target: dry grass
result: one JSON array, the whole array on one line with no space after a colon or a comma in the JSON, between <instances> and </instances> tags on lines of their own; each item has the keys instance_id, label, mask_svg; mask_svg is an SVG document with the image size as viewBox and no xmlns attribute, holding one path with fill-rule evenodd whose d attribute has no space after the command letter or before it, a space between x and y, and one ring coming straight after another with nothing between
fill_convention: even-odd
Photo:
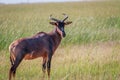
<instances>
[{"instance_id":1,"label":"dry grass","mask_svg":"<svg viewBox=\"0 0 120 80\"><path fill-rule=\"evenodd\" d=\"M89 80L119 80L120 78L120 62L119 64L120 58L120 43L118 42L105 42L107 43L102 43L83 45L69 46L65 47L61 47L58 49L53 57L52 61L52 65L51 80ZM42 80L42 72L41 67L42 59L40 58L37 59L28 61L22 61L22 62L18 68L17 73L16 80ZM6 80L8 77L8 72L10 67L10 63L8 59L8 56L10 55L4 56L9 53L7 52L6 54L5 51L1 51L0 62L0 80ZM47 78L48 77L44 78L47 79Z\"/></svg>"},{"instance_id":2,"label":"dry grass","mask_svg":"<svg viewBox=\"0 0 120 80\"><path fill-rule=\"evenodd\" d=\"M96 63L101 64L99 65L106 64L108 62L112 61L116 60L114 61L119 61L120 59L120 43L118 42L108 42L104 43L98 43L94 44L82 45L70 46L58 49L54 57L53 62L55 58L56 63L60 63L61 65L61 63L66 64L78 62L78 63L81 62L81 63L84 62L89 62L89 64L93 64Z\"/></svg>"}]
</instances>

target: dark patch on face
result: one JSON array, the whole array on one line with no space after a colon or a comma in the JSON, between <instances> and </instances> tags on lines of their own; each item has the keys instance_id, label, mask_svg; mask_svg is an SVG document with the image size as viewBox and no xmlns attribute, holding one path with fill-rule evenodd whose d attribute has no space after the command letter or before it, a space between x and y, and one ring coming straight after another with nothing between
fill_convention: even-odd
<instances>
[{"instance_id":1,"label":"dark patch on face","mask_svg":"<svg viewBox=\"0 0 120 80\"><path fill-rule=\"evenodd\" d=\"M58 27L61 32L62 32L62 36L65 37L66 35L65 31L64 30L64 24L65 26L64 22L58 22Z\"/></svg>"}]
</instances>

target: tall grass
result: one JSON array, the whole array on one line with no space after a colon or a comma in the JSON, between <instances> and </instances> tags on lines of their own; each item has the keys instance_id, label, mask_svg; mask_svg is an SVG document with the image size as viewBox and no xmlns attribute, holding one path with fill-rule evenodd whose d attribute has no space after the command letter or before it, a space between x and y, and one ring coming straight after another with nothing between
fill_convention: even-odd
<instances>
[{"instance_id":1,"label":"tall grass","mask_svg":"<svg viewBox=\"0 0 120 80\"><path fill-rule=\"evenodd\" d=\"M119 55L120 51L119 48L120 48L119 44L120 36L119 37L120 31L120 1L103 1L99 2L95 1L97 2L92 2L60 3L47 3L31 4L27 4L5 5L0 5L0 80L4 80L8 79L8 73L10 66L8 48L9 44L14 40L24 37L28 37L33 35L40 31L50 32L54 27L49 24L49 15L53 13L53 17L60 19L63 19L62 13L65 13L69 15L69 19L67 20L73 21L73 23L65 28L65 29L67 36L62 40L61 45L54 56L52 62L52 70L51 79L54 80L109 80L119 80L120 78L120 66L119 59L120 61ZM30 61L23 61L20 65L18 69L16 79L19 80L43 80L42 77L41 65L42 61L38 59Z\"/></svg>"},{"instance_id":2,"label":"tall grass","mask_svg":"<svg viewBox=\"0 0 120 80\"><path fill-rule=\"evenodd\" d=\"M119 17L120 10L119 6L120 7L119 3L120 3L119 1L116 2L112 1L110 2L92 2L72 3L56 3L36 4L28 4L8 5L1 5L0 8L0 37L1 35L0 44L0 49L4 49L3 48L7 49L9 44L14 40L23 37L27 37L37 33L37 32L42 31L48 32L52 30L53 28L49 23L49 18L48 18L50 14L53 14L53 17L60 19L63 19L62 13L65 13L69 15L69 20L73 21L73 24L68 27L66 25L66 29L67 37L63 40L62 45L77 44L96 42L103 41L107 41L111 40L112 41L116 41L120 39L119 32L120 34L120 28L119 30L120 22L120 15Z\"/></svg>"}]
</instances>

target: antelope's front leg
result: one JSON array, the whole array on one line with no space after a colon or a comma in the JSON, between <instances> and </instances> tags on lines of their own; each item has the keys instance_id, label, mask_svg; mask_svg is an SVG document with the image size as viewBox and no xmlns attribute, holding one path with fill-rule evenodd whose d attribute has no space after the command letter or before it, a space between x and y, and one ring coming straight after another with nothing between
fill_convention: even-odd
<instances>
[{"instance_id":1,"label":"antelope's front leg","mask_svg":"<svg viewBox=\"0 0 120 80\"><path fill-rule=\"evenodd\" d=\"M46 70L46 57L43 57L42 69L43 73L43 78L45 76Z\"/></svg>"},{"instance_id":2,"label":"antelope's front leg","mask_svg":"<svg viewBox=\"0 0 120 80\"><path fill-rule=\"evenodd\" d=\"M50 73L51 63L52 55L49 55L48 58L47 64L47 68L48 78L50 78Z\"/></svg>"}]
</instances>

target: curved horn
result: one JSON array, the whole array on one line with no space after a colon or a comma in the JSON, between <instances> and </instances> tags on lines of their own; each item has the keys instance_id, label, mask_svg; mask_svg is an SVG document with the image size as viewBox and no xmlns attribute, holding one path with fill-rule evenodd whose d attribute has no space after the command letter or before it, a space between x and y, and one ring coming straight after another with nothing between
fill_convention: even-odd
<instances>
[{"instance_id":1,"label":"curved horn","mask_svg":"<svg viewBox=\"0 0 120 80\"><path fill-rule=\"evenodd\" d=\"M63 13L63 15L66 17L63 19L63 23L68 17L67 15Z\"/></svg>"},{"instance_id":2,"label":"curved horn","mask_svg":"<svg viewBox=\"0 0 120 80\"><path fill-rule=\"evenodd\" d=\"M54 18L53 19L51 14L49 17L50 20L58 21L56 22L60 21L58 20Z\"/></svg>"}]
</instances>

